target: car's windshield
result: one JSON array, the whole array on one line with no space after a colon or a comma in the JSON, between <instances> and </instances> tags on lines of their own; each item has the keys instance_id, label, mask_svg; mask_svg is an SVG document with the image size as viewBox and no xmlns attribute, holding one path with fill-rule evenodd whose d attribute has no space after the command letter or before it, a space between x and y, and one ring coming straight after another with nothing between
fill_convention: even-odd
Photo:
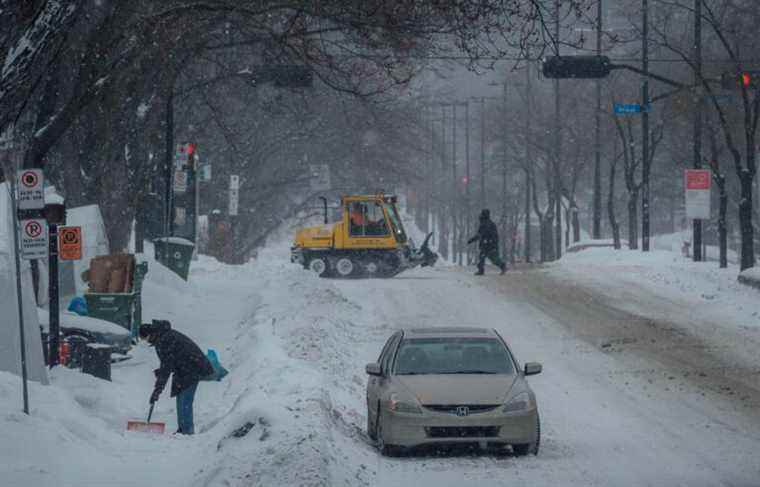
<instances>
[{"instance_id":1,"label":"car's windshield","mask_svg":"<svg viewBox=\"0 0 760 487\"><path fill-rule=\"evenodd\" d=\"M444 337L440 338L430 338L406 339L401 343L396 355L395 370L395 375L448 374L514 374L514 368L512 360L507 349L498 339L490 338Z\"/></svg>"}]
</instances>

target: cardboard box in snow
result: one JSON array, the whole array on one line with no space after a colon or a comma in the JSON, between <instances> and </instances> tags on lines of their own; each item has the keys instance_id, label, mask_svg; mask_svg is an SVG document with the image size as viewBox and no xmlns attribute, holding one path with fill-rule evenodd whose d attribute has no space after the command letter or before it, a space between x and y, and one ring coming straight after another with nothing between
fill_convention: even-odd
<instances>
[{"instance_id":1,"label":"cardboard box in snow","mask_svg":"<svg viewBox=\"0 0 760 487\"><path fill-rule=\"evenodd\" d=\"M115 255L97 256L91 260L89 270L84 273L82 277L88 284L88 292L93 293L107 293L111 294L126 293L132 292L135 267L135 258L133 254L113 254Z\"/></svg>"},{"instance_id":2,"label":"cardboard box in snow","mask_svg":"<svg viewBox=\"0 0 760 487\"><path fill-rule=\"evenodd\" d=\"M0 321L0 371L6 371L21 376L20 332L16 286L13 234L14 230L9 188L6 182L0 185L0 309L2 313ZM21 260L22 278L22 302L28 379L46 384L48 383L47 369L45 367L37 311L32 284L31 271L28 262Z\"/></svg>"}]
</instances>

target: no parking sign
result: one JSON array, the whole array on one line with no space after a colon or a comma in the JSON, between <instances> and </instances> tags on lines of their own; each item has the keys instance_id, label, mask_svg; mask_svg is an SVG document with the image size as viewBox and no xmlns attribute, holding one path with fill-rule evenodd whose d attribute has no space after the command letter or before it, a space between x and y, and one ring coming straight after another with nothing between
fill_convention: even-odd
<instances>
[{"instance_id":1,"label":"no parking sign","mask_svg":"<svg viewBox=\"0 0 760 487\"><path fill-rule=\"evenodd\" d=\"M82 256L82 242L81 227L58 227L59 241L59 258L62 260L81 260Z\"/></svg>"},{"instance_id":2,"label":"no parking sign","mask_svg":"<svg viewBox=\"0 0 760 487\"><path fill-rule=\"evenodd\" d=\"M26 219L20 221L20 231L21 257L26 260L43 259L47 257L48 253L48 243L47 222L43 219Z\"/></svg>"}]
</instances>

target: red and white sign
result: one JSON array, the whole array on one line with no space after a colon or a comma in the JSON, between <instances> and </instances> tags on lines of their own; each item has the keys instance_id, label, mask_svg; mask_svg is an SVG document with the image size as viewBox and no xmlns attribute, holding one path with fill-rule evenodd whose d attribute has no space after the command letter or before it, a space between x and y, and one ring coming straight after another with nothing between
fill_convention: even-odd
<instances>
[{"instance_id":1,"label":"red and white sign","mask_svg":"<svg viewBox=\"0 0 760 487\"><path fill-rule=\"evenodd\" d=\"M709 219L711 216L711 170L687 169L684 176L686 217L689 219Z\"/></svg>"},{"instance_id":2,"label":"red and white sign","mask_svg":"<svg viewBox=\"0 0 760 487\"><path fill-rule=\"evenodd\" d=\"M710 190L711 186L711 170L696 170L686 170L686 190Z\"/></svg>"},{"instance_id":3,"label":"red and white sign","mask_svg":"<svg viewBox=\"0 0 760 487\"><path fill-rule=\"evenodd\" d=\"M44 177L42 169L27 169L23 170L19 170L17 174L18 200L18 210L38 210L43 209L45 205L44 200Z\"/></svg>"},{"instance_id":4,"label":"red and white sign","mask_svg":"<svg viewBox=\"0 0 760 487\"><path fill-rule=\"evenodd\" d=\"M39 259L45 259L48 255L48 241L47 222L43 219L26 219L20 221L20 229L21 257L26 260Z\"/></svg>"}]
</instances>

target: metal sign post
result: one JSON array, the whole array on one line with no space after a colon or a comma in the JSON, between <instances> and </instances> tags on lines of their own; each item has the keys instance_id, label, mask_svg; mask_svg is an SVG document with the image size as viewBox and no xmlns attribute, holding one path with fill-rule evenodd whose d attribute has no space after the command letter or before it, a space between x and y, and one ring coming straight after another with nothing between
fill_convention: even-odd
<instances>
[{"instance_id":1,"label":"metal sign post","mask_svg":"<svg viewBox=\"0 0 760 487\"><path fill-rule=\"evenodd\" d=\"M23 412L29 416L28 378L26 358L25 329L23 309L23 302L21 272L21 265L19 235L20 228L17 216L18 215L17 194L16 181L9 180L9 193L13 217L11 219L14 249L13 249L15 268L17 305L19 324L20 348L23 396ZM9 149L13 149L12 145Z\"/></svg>"}]
</instances>

